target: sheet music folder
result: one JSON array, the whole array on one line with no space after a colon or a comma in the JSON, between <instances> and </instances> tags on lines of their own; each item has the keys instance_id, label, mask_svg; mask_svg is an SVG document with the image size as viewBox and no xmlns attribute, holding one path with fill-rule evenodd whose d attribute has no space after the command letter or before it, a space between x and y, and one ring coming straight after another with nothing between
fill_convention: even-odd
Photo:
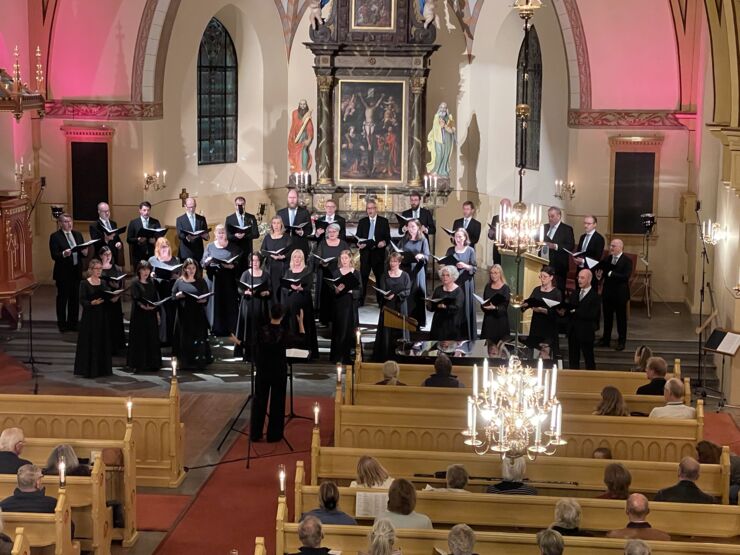
<instances>
[{"instance_id":1,"label":"sheet music folder","mask_svg":"<svg viewBox=\"0 0 740 555\"><path fill-rule=\"evenodd\" d=\"M706 341L703 348L708 351L715 352L724 355L734 357L740 347L740 332L736 332L731 330L726 330L721 328L717 328L712 332L710 336Z\"/></svg>"}]
</instances>

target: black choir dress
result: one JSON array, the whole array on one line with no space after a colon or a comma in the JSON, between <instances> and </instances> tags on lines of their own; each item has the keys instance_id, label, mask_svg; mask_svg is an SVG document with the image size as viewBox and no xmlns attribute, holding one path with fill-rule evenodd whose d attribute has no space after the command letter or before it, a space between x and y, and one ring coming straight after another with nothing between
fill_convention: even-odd
<instances>
[{"instance_id":1,"label":"black choir dress","mask_svg":"<svg viewBox=\"0 0 740 555\"><path fill-rule=\"evenodd\" d=\"M131 310L129 330L129 344L127 360L127 366L135 372L154 371L159 371L162 365L157 317L159 310L146 310L141 307L146 306L142 299L154 301L158 300L158 295L156 286L151 279L146 284L137 279L130 288L131 298Z\"/></svg>"},{"instance_id":2,"label":"black choir dress","mask_svg":"<svg viewBox=\"0 0 740 555\"><path fill-rule=\"evenodd\" d=\"M119 302L107 302L104 304L109 331L111 347L111 353L114 355L122 353L126 347L126 340L123 319L123 310L122 303L119 299ZM125 275L119 267L115 265L108 269L103 269L101 277L112 291L119 290L125 288L125 278L117 280L113 278Z\"/></svg>"},{"instance_id":3,"label":"black choir dress","mask_svg":"<svg viewBox=\"0 0 740 555\"><path fill-rule=\"evenodd\" d=\"M432 298L444 298L445 309L441 309L436 305L432 305L431 309L434 313L429 337L433 340L456 340L465 339L462 335L462 327L464 319L463 309L464 305L464 294L462 290L459 286L452 291L444 291L443 286L438 286L434 291Z\"/></svg>"},{"instance_id":4,"label":"black choir dress","mask_svg":"<svg viewBox=\"0 0 740 555\"><path fill-rule=\"evenodd\" d=\"M270 234L266 234L263 240L261 251L265 258L265 267L270 276L270 280L272 289L272 303L278 303L282 302L280 280L289 264L289 260L291 240L288 234L284 234L280 239L273 239ZM273 259L267 251L277 251L281 249L285 249L279 254L287 256L285 259L277 260Z\"/></svg>"},{"instance_id":5,"label":"black choir dress","mask_svg":"<svg viewBox=\"0 0 740 555\"><path fill-rule=\"evenodd\" d=\"M337 246L329 246L324 238L319 243L313 254L324 259L335 258L325 266L319 259L312 255L310 264L316 272L316 284L315 282L316 304L320 323L324 325L328 325L334 312L334 290L330 283L326 282L324 278L329 278L335 276L335 272L337 268L339 254L345 250L349 250L349 246L345 241L340 239Z\"/></svg>"},{"instance_id":6,"label":"black choir dress","mask_svg":"<svg viewBox=\"0 0 740 555\"><path fill-rule=\"evenodd\" d=\"M411 280L411 290L408 299L408 315L413 318L418 322L420 328L426 326L426 310L425 306L426 288L426 269L430 254L429 244L426 236L418 240L412 240L404 238L401 244L402 251L414 254L423 254L425 258L423 262L416 261L410 264L402 263L401 269L407 273Z\"/></svg>"},{"instance_id":7,"label":"black choir dress","mask_svg":"<svg viewBox=\"0 0 740 555\"><path fill-rule=\"evenodd\" d=\"M171 296L174 282L179 277L180 271L171 271L167 269L181 264L179 260L175 255L168 260L160 260L153 256L148 261L153 269L153 280L157 287L159 298L163 299ZM159 333L161 346L171 346L175 320L177 312L177 304L173 302L166 302L160 308L160 312Z\"/></svg>"},{"instance_id":8,"label":"black choir dress","mask_svg":"<svg viewBox=\"0 0 740 555\"><path fill-rule=\"evenodd\" d=\"M206 282L214 295L210 297L207 307L207 313L212 335L219 337L224 337L228 336L236 331L239 301L237 287L237 274L238 260L232 262L233 268L227 268L214 260L206 264L205 259L212 258L223 260L228 260L241 253L239 247L233 243L228 243L225 248L218 247L215 243L211 243L206 246L203 258L203 266L206 270Z\"/></svg>"},{"instance_id":9,"label":"black choir dress","mask_svg":"<svg viewBox=\"0 0 740 555\"><path fill-rule=\"evenodd\" d=\"M529 335L524 343L531 348L539 349L540 344L545 343L551 347L553 357L557 355L558 349L558 317L555 309L549 308L547 314L533 312L530 327ZM543 292L540 286L536 286L529 297L540 299L550 299L558 302L562 301L562 294L560 290L556 288L548 292Z\"/></svg>"},{"instance_id":10,"label":"black choir dress","mask_svg":"<svg viewBox=\"0 0 740 555\"><path fill-rule=\"evenodd\" d=\"M301 280L303 291L298 291L282 286L282 304L285 309L285 315L282 322L293 335L299 334L297 316L302 308L307 348L310 352L310 358L314 359L319 357L316 326L314 319L313 305L311 291L313 280L313 272L309 266L297 274L288 267L285 272L284 278Z\"/></svg>"},{"instance_id":11,"label":"black choir dress","mask_svg":"<svg viewBox=\"0 0 740 555\"><path fill-rule=\"evenodd\" d=\"M493 303L496 309L490 310L482 310L484 315L480 338L496 342L508 339L510 335L510 326L508 316L508 310L510 295L510 290L509 286L505 284L499 289L494 289L489 282L484 288L483 299L489 299L496 295L500 295L507 299L503 302Z\"/></svg>"},{"instance_id":12,"label":"black choir dress","mask_svg":"<svg viewBox=\"0 0 740 555\"><path fill-rule=\"evenodd\" d=\"M173 304L177 308L173 334L172 353L177 359L178 367L184 369L199 370L204 368L213 361L208 339L209 327L206 312L207 303L201 303L191 295L202 295L208 293L208 286L204 279L197 279L192 282L179 279L174 282L172 290L173 296L182 291L186 296L164 304Z\"/></svg>"},{"instance_id":13,"label":"black choir dress","mask_svg":"<svg viewBox=\"0 0 740 555\"><path fill-rule=\"evenodd\" d=\"M254 347L257 343L258 334L263 325L269 323L270 300L272 296L272 287L270 275L264 268L261 275L252 277L252 269L243 272L240 278L240 282L237 286L240 298L239 312L237 326L236 336L242 343L236 346L234 352L234 357L241 357L249 362L254 360ZM263 296L259 293L255 296L247 296L243 293L249 289L243 283L259 289L264 283L268 294Z\"/></svg>"},{"instance_id":14,"label":"black choir dress","mask_svg":"<svg viewBox=\"0 0 740 555\"><path fill-rule=\"evenodd\" d=\"M111 345L106 306L111 303L105 291L110 289L102 279L100 285L93 285L87 280L82 280L79 286L79 300L82 307L82 316L80 320L74 367L74 375L90 378L112 375ZM92 306L91 302L96 299L104 299L104 303ZM120 304L120 300L116 304Z\"/></svg>"},{"instance_id":15,"label":"black choir dress","mask_svg":"<svg viewBox=\"0 0 740 555\"><path fill-rule=\"evenodd\" d=\"M359 324L358 307L361 295L361 277L358 270L352 270L359 284L357 288L350 290L345 289L337 293L332 286L331 291L335 296L333 304L334 311L332 323L330 362L341 362L347 364L351 363L356 339L355 333ZM342 275L338 268L332 273L335 278Z\"/></svg>"},{"instance_id":16,"label":"black choir dress","mask_svg":"<svg viewBox=\"0 0 740 555\"><path fill-rule=\"evenodd\" d=\"M458 269L459 276L456 282L464 292L464 312L461 331L463 338L473 341L477 339L477 330L476 309L477 303L473 296L475 289L475 282L474 277L477 269L477 265L474 248L468 246L461 252L456 252L454 245L446 251L446 256L452 256L460 262L471 265L473 268L472 273L466 269Z\"/></svg>"},{"instance_id":17,"label":"black choir dress","mask_svg":"<svg viewBox=\"0 0 740 555\"><path fill-rule=\"evenodd\" d=\"M402 271L400 277L392 277L387 273L383 274L380 280L379 288L385 291L391 291L394 295L393 300L381 299L380 313L373 351L373 361L382 362L396 357L396 347L399 339L409 339L408 332L404 333L399 329L390 328L385 326L383 307L387 307L408 317L408 307L407 300L411 290L411 280L408 274Z\"/></svg>"}]
</instances>

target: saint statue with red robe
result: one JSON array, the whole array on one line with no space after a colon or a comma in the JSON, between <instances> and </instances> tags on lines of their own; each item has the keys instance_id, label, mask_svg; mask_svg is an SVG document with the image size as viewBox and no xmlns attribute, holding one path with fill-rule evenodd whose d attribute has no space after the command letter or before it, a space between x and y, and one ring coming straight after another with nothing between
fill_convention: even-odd
<instances>
[{"instance_id":1,"label":"saint statue with red robe","mask_svg":"<svg viewBox=\"0 0 740 555\"><path fill-rule=\"evenodd\" d=\"M291 174L296 172L309 171L312 163L312 158L310 152L310 148L314 135L314 130L310 112L306 99L300 100L298 108L292 112L291 119L291 125L288 140L288 155Z\"/></svg>"}]
</instances>

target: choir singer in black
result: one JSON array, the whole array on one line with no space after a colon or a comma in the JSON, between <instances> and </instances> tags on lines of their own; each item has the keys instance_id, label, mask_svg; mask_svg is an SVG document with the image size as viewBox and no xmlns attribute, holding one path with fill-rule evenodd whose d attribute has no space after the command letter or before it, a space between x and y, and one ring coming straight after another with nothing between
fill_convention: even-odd
<instances>
[{"instance_id":1,"label":"choir singer in black","mask_svg":"<svg viewBox=\"0 0 740 555\"><path fill-rule=\"evenodd\" d=\"M259 232L258 223L255 216L245 211L246 201L243 196L239 196L234 199L235 212L227 216L225 222L228 242L238 247L240 252L243 254L238 261L237 267L241 271L246 271L249 267L249 259L248 254L253 252L253 240L259 238Z\"/></svg>"},{"instance_id":2,"label":"choir singer in black","mask_svg":"<svg viewBox=\"0 0 740 555\"><path fill-rule=\"evenodd\" d=\"M361 280L359 272L354 268L351 251L347 249L340 253L337 267L333 273L333 290L335 294L333 305L333 317L331 338L330 361L348 364L352 362L352 354L355 344L355 332L359 327L358 307L361 291Z\"/></svg>"},{"instance_id":3,"label":"choir singer in black","mask_svg":"<svg viewBox=\"0 0 740 555\"><path fill-rule=\"evenodd\" d=\"M609 248L609 254L596 267L595 271L597 279L603 279L602 297L603 305L603 335L598 345L608 347L610 343L613 321L616 314L618 341L615 350L620 351L625 349L627 330L627 308L630 298L629 280L633 270L632 261L623 253L624 245L621 239L612 239Z\"/></svg>"},{"instance_id":4,"label":"choir singer in black","mask_svg":"<svg viewBox=\"0 0 740 555\"><path fill-rule=\"evenodd\" d=\"M384 217L377 215L377 203L371 199L366 202L366 217L359 219L357 230L358 246L360 250L360 271L362 279L362 290L361 305L367 293L367 286L371 270L377 283L384 273L385 259L385 250L390 240L390 228L389 221ZM378 302L380 305L380 299L378 294Z\"/></svg>"},{"instance_id":5,"label":"choir singer in black","mask_svg":"<svg viewBox=\"0 0 740 555\"><path fill-rule=\"evenodd\" d=\"M401 269L403 254L393 251L388 258L388 271L380 278L379 287L383 292L381 299L379 319L373 351L373 360L377 362L384 362L389 359L395 359L397 343L399 339L409 340L409 333L400 329L390 327L385 324L385 307L398 313L403 317L408 315L407 300L411 291L411 277Z\"/></svg>"},{"instance_id":6,"label":"choir singer in black","mask_svg":"<svg viewBox=\"0 0 740 555\"><path fill-rule=\"evenodd\" d=\"M283 221L284 226L291 238L291 249L298 248L302 250L307 260L310 250L307 236L312 233L310 214L306 208L299 205L298 192L294 189L288 190L287 199L288 206L279 210L277 214Z\"/></svg>"},{"instance_id":7,"label":"choir singer in black","mask_svg":"<svg viewBox=\"0 0 740 555\"><path fill-rule=\"evenodd\" d=\"M99 255L102 248L106 245L111 251L114 264L123 265L122 257L123 247L116 221L110 220L110 206L105 202L100 202L97 206L99 218L97 221L90 224L89 229L91 239L99 239L102 241L96 244L96 249Z\"/></svg>"},{"instance_id":8,"label":"choir singer in black","mask_svg":"<svg viewBox=\"0 0 740 555\"><path fill-rule=\"evenodd\" d=\"M562 212L560 208L553 206L548 209L548 223L544 227L544 236L545 245L541 253L543 257L549 258L550 266L555 271L555 285L561 292L565 292L567 275L569 270L570 256L565 250L573 251L575 244L573 228L562 221Z\"/></svg>"},{"instance_id":9,"label":"choir singer in black","mask_svg":"<svg viewBox=\"0 0 740 555\"><path fill-rule=\"evenodd\" d=\"M185 201L186 213L180 216L176 219L176 228L179 240L179 259L184 261L189 258L194 260L201 261L204 250L204 241L209 239L208 225L205 217L195 213L197 206L196 198L188 197Z\"/></svg>"},{"instance_id":10,"label":"choir singer in black","mask_svg":"<svg viewBox=\"0 0 740 555\"><path fill-rule=\"evenodd\" d=\"M76 246L84 242L81 233L72 229L73 225L71 216L65 213L59 216L58 221L59 229L50 235L49 246L51 256L54 261L53 278L56 283L57 292L56 301L56 310L58 330L62 332L77 330L79 310L79 296L80 282L82 278L82 258L87 255L88 249L74 250Z\"/></svg>"},{"instance_id":11,"label":"choir singer in black","mask_svg":"<svg viewBox=\"0 0 740 555\"><path fill-rule=\"evenodd\" d=\"M477 243L479 242L481 233L481 223L473 217L475 211L475 207L473 201L465 201L462 207L463 213L463 217L455 220L452 227L453 232L461 228L467 232L469 239L469 245L474 249Z\"/></svg>"},{"instance_id":12,"label":"choir singer in black","mask_svg":"<svg viewBox=\"0 0 740 555\"><path fill-rule=\"evenodd\" d=\"M422 197L420 192L414 190L410 194L409 199L411 207L400 214L404 217L399 220L399 231L405 234L407 222L412 219L416 219L420 222L422 231L425 235L436 235L436 227L433 216L431 211L421 206Z\"/></svg>"},{"instance_id":13,"label":"choir singer in black","mask_svg":"<svg viewBox=\"0 0 740 555\"><path fill-rule=\"evenodd\" d=\"M144 230L151 230L160 229L160 222L156 219L150 216L151 205L148 201L144 201L139 204L139 212L140 216L130 221L127 227L127 243L129 244L131 265L134 269L140 261L148 261L154 254L154 246L157 236L163 234Z\"/></svg>"},{"instance_id":14,"label":"choir singer in black","mask_svg":"<svg viewBox=\"0 0 740 555\"><path fill-rule=\"evenodd\" d=\"M442 266L438 273L441 283L434 291L431 299L427 301L430 309L434 314L429 337L433 340L455 340L464 339L462 331L464 319L464 291L457 285L456 281L459 277L459 272L455 266Z\"/></svg>"},{"instance_id":15,"label":"choir singer in black","mask_svg":"<svg viewBox=\"0 0 740 555\"><path fill-rule=\"evenodd\" d=\"M569 304L564 308L555 308L561 316L567 316L568 322L569 369L580 369L580 355L583 354L586 369L591 370L595 369L594 351L595 331L598 320L600 300L596 288L592 286L592 272L586 268L577 273L578 289L572 292Z\"/></svg>"}]
</instances>

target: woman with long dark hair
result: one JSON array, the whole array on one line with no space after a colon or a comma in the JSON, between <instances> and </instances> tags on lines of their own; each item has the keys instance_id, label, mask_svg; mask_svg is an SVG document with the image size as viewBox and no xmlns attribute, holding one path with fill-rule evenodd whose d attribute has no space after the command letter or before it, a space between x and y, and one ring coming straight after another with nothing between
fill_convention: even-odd
<instances>
[{"instance_id":1,"label":"woman with long dark hair","mask_svg":"<svg viewBox=\"0 0 740 555\"><path fill-rule=\"evenodd\" d=\"M121 353L125 350L126 344L126 340L123 319L123 310L121 302L105 302L104 306L107 316L111 347L111 351L113 355ZM112 251L107 245L100 249L99 254L102 265L102 278L112 292L125 289L125 275L121 268L113 263L112 258Z\"/></svg>"},{"instance_id":2,"label":"woman with long dark hair","mask_svg":"<svg viewBox=\"0 0 740 555\"><path fill-rule=\"evenodd\" d=\"M110 289L102 279L102 264L100 260L92 259L88 268L89 276L79 284L79 298L82 309L82 316L80 321L74 367L74 374L88 378L112 375L112 361L109 326L105 306L108 302L119 303L119 296L109 296Z\"/></svg>"},{"instance_id":3,"label":"woman with long dark hair","mask_svg":"<svg viewBox=\"0 0 740 555\"><path fill-rule=\"evenodd\" d=\"M239 341L234 350L234 356L250 361L254 361L254 353L259 330L269 319L269 307L272 294L272 287L270 274L263 267L264 258L259 252L253 252L249 258L249 268L242 273L237 287L240 297L239 313L236 334Z\"/></svg>"},{"instance_id":4,"label":"woman with long dark hair","mask_svg":"<svg viewBox=\"0 0 740 555\"><path fill-rule=\"evenodd\" d=\"M380 277L379 289L386 292L381 298L380 312L373 351L373 361L384 362L395 357L395 351L399 339L408 339L410 334L399 329L388 327L385 323L385 316L384 307L390 309L404 316L408 316L408 309L407 300L411 290L411 279L407 273L400 268L403 257L400 253L394 252L389 255L388 264L388 270Z\"/></svg>"},{"instance_id":5,"label":"woman with long dark hair","mask_svg":"<svg viewBox=\"0 0 740 555\"><path fill-rule=\"evenodd\" d=\"M177 359L179 367L183 369L202 369L213 361L208 340L209 328L206 313L206 308L208 301L208 284L200 277L197 264L191 257L184 261L180 278L175 281L172 289L172 293L177 302L169 303L175 305L177 310L173 336L172 353Z\"/></svg>"},{"instance_id":6,"label":"woman with long dark hair","mask_svg":"<svg viewBox=\"0 0 740 555\"><path fill-rule=\"evenodd\" d=\"M333 275L340 280L338 284L333 286L335 296L333 304L334 308L331 342L330 362L341 362L347 364L352 362L351 354L355 346L355 330L359 327L358 307L361 294L361 279L359 271L354 268L352 257L350 250L346 249L339 254L338 266ZM351 290L341 280L348 275L352 275L356 284Z\"/></svg>"},{"instance_id":7,"label":"woman with long dark hair","mask_svg":"<svg viewBox=\"0 0 740 555\"><path fill-rule=\"evenodd\" d=\"M420 327L424 327L426 323L426 312L424 300L426 296L426 266L429 260L430 254L429 244L421 229L419 220L413 219L407 222L406 234L401 242L401 248L404 253L410 253L413 258L413 263L405 259L401 269L406 272L411 279L411 290L408 299L408 314L417 321Z\"/></svg>"},{"instance_id":8,"label":"woman with long dark hair","mask_svg":"<svg viewBox=\"0 0 740 555\"><path fill-rule=\"evenodd\" d=\"M476 303L474 298L475 286L474 276L477 270L477 263L474 249L470 245L469 237L466 229L460 228L454 232L453 245L447 249L446 255L457 259L456 267L459 273L456 283L462 288L464 295L464 310L461 334L464 339L473 340L477 339Z\"/></svg>"},{"instance_id":9,"label":"woman with long dark hair","mask_svg":"<svg viewBox=\"0 0 740 555\"><path fill-rule=\"evenodd\" d=\"M132 301L129 330L129 346L126 365L136 373L151 371L158 371L162 365L159 335L159 320L160 316L159 307L150 303L159 301L157 289L151 278L152 267L149 262L141 260L136 267L136 279L130 288Z\"/></svg>"}]
</instances>

